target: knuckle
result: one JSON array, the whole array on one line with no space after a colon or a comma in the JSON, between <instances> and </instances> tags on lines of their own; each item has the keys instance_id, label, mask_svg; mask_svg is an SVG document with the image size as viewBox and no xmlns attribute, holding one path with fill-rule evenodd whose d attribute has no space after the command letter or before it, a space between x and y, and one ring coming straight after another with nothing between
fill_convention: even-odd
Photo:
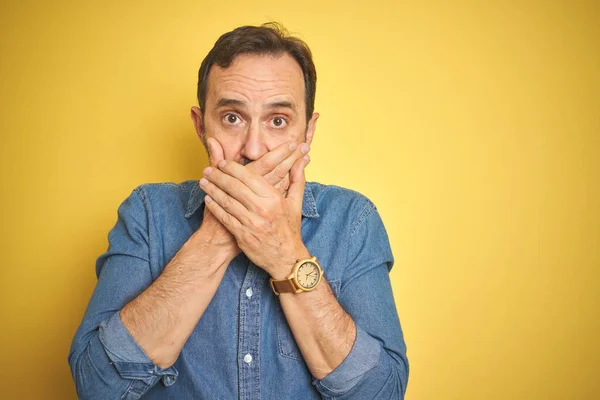
<instances>
[{"instance_id":1,"label":"knuckle","mask_svg":"<svg viewBox=\"0 0 600 400\"><path fill-rule=\"evenodd\" d=\"M254 186L259 184L260 183L258 178L257 176L253 176L249 178L249 180L250 186ZM243 185L242 183L240 186Z\"/></svg>"},{"instance_id":2,"label":"knuckle","mask_svg":"<svg viewBox=\"0 0 600 400\"><path fill-rule=\"evenodd\" d=\"M260 233L262 233L263 220L261 219L253 219L251 222L252 229L257 232Z\"/></svg>"},{"instance_id":3,"label":"knuckle","mask_svg":"<svg viewBox=\"0 0 600 400\"><path fill-rule=\"evenodd\" d=\"M228 212L231 210L232 206L232 201L229 197L225 197L222 202L222 203L221 207L224 208L222 209Z\"/></svg>"},{"instance_id":4,"label":"knuckle","mask_svg":"<svg viewBox=\"0 0 600 400\"><path fill-rule=\"evenodd\" d=\"M277 166L272 160L268 160L268 159L263 161L263 166L265 171L270 171L274 170Z\"/></svg>"},{"instance_id":5,"label":"knuckle","mask_svg":"<svg viewBox=\"0 0 600 400\"><path fill-rule=\"evenodd\" d=\"M224 213L222 217L223 222L227 225L232 225L233 221L233 220L232 216L226 213Z\"/></svg>"},{"instance_id":6,"label":"knuckle","mask_svg":"<svg viewBox=\"0 0 600 400\"><path fill-rule=\"evenodd\" d=\"M273 218L273 216L277 214L277 208L273 206L272 200L267 200L262 203L264 204L259 205L258 214L265 220L269 220Z\"/></svg>"},{"instance_id":7,"label":"knuckle","mask_svg":"<svg viewBox=\"0 0 600 400\"><path fill-rule=\"evenodd\" d=\"M279 179L275 173L271 172L267 173L263 176L266 182L272 185L276 185L280 179Z\"/></svg>"},{"instance_id":8,"label":"knuckle","mask_svg":"<svg viewBox=\"0 0 600 400\"><path fill-rule=\"evenodd\" d=\"M271 224L266 219L262 219L256 222L256 229L263 234L268 234L271 230Z\"/></svg>"},{"instance_id":9,"label":"knuckle","mask_svg":"<svg viewBox=\"0 0 600 400\"><path fill-rule=\"evenodd\" d=\"M268 212L266 208L263 204L261 204L257 206L257 208L256 212L259 216L264 217L268 214Z\"/></svg>"},{"instance_id":10,"label":"knuckle","mask_svg":"<svg viewBox=\"0 0 600 400\"><path fill-rule=\"evenodd\" d=\"M280 165L279 166L275 168L275 172L276 176L280 179L284 179L288 173L288 171L284 166Z\"/></svg>"},{"instance_id":11,"label":"knuckle","mask_svg":"<svg viewBox=\"0 0 600 400\"><path fill-rule=\"evenodd\" d=\"M265 168L269 170L270 171L274 170L277 166L277 164L272 160L265 160Z\"/></svg>"},{"instance_id":12,"label":"knuckle","mask_svg":"<svg viewBox=\"0 0 600 400\"><path fill-rule=\"evenodd\" d=\"M243 243L248 247L252 249L256 248L256 244L257 245L255 236L251 234L246 231L244 231L240 234L240 238Z\"/></svg>"}]
</instances>

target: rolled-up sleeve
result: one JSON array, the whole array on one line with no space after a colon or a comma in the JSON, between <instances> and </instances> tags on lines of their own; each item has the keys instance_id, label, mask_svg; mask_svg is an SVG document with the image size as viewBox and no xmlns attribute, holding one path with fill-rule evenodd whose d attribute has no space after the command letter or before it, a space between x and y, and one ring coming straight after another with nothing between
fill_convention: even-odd
<instances>
[{"instance_id":1,"label":"rolled-up sleeve","mask_svg":"<svg viewBox=\"0 0 600 400\"><path fill-rule=\"evenodd\" d=\"M389 274L393 263L393 259L386 231L374 205L369 202L361 211L347 239L348 247L347 267L338 298L339 303L355 322L356 328L356 339L351 351L342 363L322 380L312 382L324 398L347 399L403 399L406 391L409 369L404 339L394 300Z\"/></svg>"},{"instance_id":2,"label":"rolled-up sleeve","mask_svg":"<svg viewBox=\"0 0 600 400\"><path fill-rule=\"evenodd\" d=\"M117 222L109 234L109 249L99 257L96 264L98 281L83 319L74 337L68 358L78 395L82 399L106 399L110 398L137 399L159 381L168 386L175 382L178 374L174 367L162 369L153 363L133 338L122 323L119 311L153 282L149 267L148 232L148 222L143 193L138 187L119 207Z\"/></svg>"}]
</instances>

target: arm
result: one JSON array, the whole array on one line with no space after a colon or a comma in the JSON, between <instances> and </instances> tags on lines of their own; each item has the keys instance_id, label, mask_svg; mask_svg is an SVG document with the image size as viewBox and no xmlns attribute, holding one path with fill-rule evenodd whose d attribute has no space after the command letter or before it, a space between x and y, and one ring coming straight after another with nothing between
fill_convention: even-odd
<instances>
[{"instance_id":1,"label":"arm","mask_svg":"<svg viewBox=\"0 0 600 400\"><path fill-rule=\"evenodd\" d=\"M389 275L393 260L385 228L373 204L368 201L360 212L361 220L353 231L341 239L348 251L344 262L346 266L341 289L336 300L330 290L327 296L318 292L322 284L314 291L296 295L282 292L280 299L290 327L307 363L316 361L326 369L319 376L313 372L315 386L325 398L346 399L374 399L403 398L406 391L409 371L405 344L394 301ZM348 346L346 340L351 337L355 340ZM340 345L346 345L343 355ZM283 299L284 295L294 301Z\"/></svg>"},{"instance_id":2,"label":"arm","mask_svg":"<svg viewBox=\"0 0 600 400\"><path fill-rule=\"evenodd\" d=\"M186 341L214 295L229 262L240 251L228 232L207 210L200 229L191 236L154 282L150 274L146 208L141 190L137 189L119 208L119 220L109 235L109 249L98 261L98 283L83 320L72 343L69 361L79 396L83 398L120 398L126 391L136 399L161 379L167 386L174 383L178 373L172 366ZM248 167L263 174L268 179L277 184L282 192L287 189L285 167L304 154L282 145Z\"/></svg>"},{"instance_id":3,"label":"arm","mask_svg":"<svg viewBox=\"0 0 600 400\"><path fill-rule=\"evenodd\" d=\"M209 217L197 232L193 234L154 282L150 272L146 209L142 189L136 189L132 194L119 208L119 219L109 235L109 250L98 259L98 281L82 322L73 340L69 360L79 399L97 399L138 398L160 380L167 386L174 384L179 373L171 365L177 357L193 326L200 318L218 285L227 265L227 259L232 257L230 248L224 243L206 240L206 235L215 229ZM216 248L222 248L224 254L217 254ZM186 301L186 296L195 300ZM149 333L154 327L157 332ZM172 332L166 331L167 325ZM165 346L165 341L171 345Z\"/></svg>"},{"instance_id":4,"label":"arm","mask_svg":"<svg viewBox=\"0 0 600 400\"><path fill-rule=\"evenodd\" d=\"M206 215L206 220L183 246L152 285L122 309L120 315L123 325L152 361L161 368L166 369L175 363L186 341L211 301L223 277L228 265L238 252L234 242L220 233L221 228L211 215Z\"/></svg>"},{"instance_id":5,"label":"arm","mask_svg":"<svg viewBox=\"0 0 600 400\"><path fill-rule=\"evenodd\" d=\"M153 363L131 336L121 321L120 310L128 303L132 301L152 284L152 279L149 259L148 234L148 219L143 188L136 188L133 192L119 207L117 223L109 233L109 249L97 261L98 281L82 322L77 331L73 340L69 357L69 362L79 397L83 399L114 398L135 398L162 379L165 385L173 384L177 377L177 372L174 368L162 369Z\"/></svg>"},{"instance_id":6,"label":"arm","mask_svg":"<svg viewBox=\"0 0 600 400\"><path fill-rule=\"evenodd\" d=\"M391 395L404 396L408 372L403 339L390 287L387 267L392 262L387 235L372 203L368 202L361 214L361 219L347 240L349 249L358 253L347 255L347 289L357 285L356 290L346 289L346 307L335 299L328 284L324 281L315 291L298 294L281 294L281 303L289 325L307 364L314 377L317 389L326 397L344 398L377 398ZM205 170L204 188L210 196L206 205L235 237L239 246L254 263L260 266L276 280L284 279L291 271L291 260L308 258L309 254L301 239L300 230L301 204L304 192L304 166L300 162L292 168L290 188L287 197L283 199L257 177L233 162L219 163L219 169ZM387 320L382 321L369 317L369 313L383 314Z\"/></svg>"},{"instance_id":7,"label":"arm","mask_svg":"<svg viewBox=\"0 0 600 400\"><path fill-rule=\"evenodd\" d=\"M354 321L344 310L336 300L327 281L323 279L316 289L310 292L298 294L290 293L280 293L280 299L281 305L293 335L312 374L317 380L321 380L332 372L345 359L352 349L356 336L356 327ZM308 252L302 259L311 257Z\"/></svg>"}]
</instances>

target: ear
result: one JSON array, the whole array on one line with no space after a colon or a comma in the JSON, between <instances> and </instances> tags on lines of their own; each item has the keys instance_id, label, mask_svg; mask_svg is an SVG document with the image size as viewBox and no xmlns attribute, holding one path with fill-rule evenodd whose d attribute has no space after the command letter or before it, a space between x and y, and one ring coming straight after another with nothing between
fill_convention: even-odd
<instances>
[{"instance_id":1,"label":"ear","mask_svg":"<svg viewBox=\"0 0 600 400\"><path fill-rule=\"evenodd\" d=\"M308 123L306 134L306 143L311 144L312 141L316 130L316 124L318 119L320 115L319 113L313 113L311 118L309 122Z\"/></svg>"},{"instance_id":2,"label":"ear","mask_svg":"<svg viewBox=\"0 0 600 400\"><path fill-rule=\"evenodd\" d=\"M192 119L196 132L203 144L207 143L206 142L204 135L205 133L203 127L203 116L201 111L199 107L196 106L192 106L190 111L190 115Z\"/></svg>"}]
</instances>

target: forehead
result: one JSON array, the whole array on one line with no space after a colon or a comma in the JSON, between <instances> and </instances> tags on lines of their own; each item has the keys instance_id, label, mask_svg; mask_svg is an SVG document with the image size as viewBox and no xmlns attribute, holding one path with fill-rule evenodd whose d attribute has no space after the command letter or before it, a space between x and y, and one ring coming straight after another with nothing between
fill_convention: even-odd
<instances>
[{"instance_id":1,"label":"forehead","mask_svg":"<svg viewBox=\"0 0 600 400\"><path fill-rule=\"evenodd\" d=\"M262 103L275 100L284 100L292 102L299 108L304 108L304 80L301 68L294 58L285 53L280 56L244 54L237 56L228 68L222 68L217 65L212 65L208 78L207 105L214 105L219 98L227 97L236 99L253 104Z\"/></svg>"}]
</instances>

